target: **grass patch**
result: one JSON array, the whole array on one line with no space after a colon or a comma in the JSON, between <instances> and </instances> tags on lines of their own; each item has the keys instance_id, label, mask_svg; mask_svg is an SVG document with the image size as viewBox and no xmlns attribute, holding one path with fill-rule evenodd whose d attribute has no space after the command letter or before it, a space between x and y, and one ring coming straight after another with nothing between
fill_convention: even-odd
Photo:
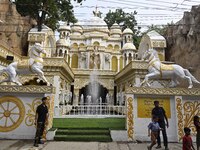
<instances>
[{"instance_id":1,"label":"grass patch","mask_svg":"<svg viewBox=\"0 0 200 150\"><path fill-rule=\"evenodd\" d=\"M53 121L53 128L66 128L70 129L75 128L87 128L102 129L119 130L124 130L125 128L125 118L54 118Z\"/></svg>"}]
</instances>

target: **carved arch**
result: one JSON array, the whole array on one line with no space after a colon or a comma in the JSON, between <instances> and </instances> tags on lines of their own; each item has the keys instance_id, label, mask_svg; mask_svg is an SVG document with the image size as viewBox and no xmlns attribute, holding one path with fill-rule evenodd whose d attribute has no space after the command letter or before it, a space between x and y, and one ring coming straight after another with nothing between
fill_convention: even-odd
<instances>
[{"instance_id":1,"label":"carved arch","mask_svg":"<svg viewBox=\"0 0 200 150\"><path fill-rule=\"evenodd\" d=\"M107 47L108 50L112 50L113 48L112 44L109 44Z\"/></svg>"},{"instance_id":2,"label":"carved arch","mask_svg":"<svg viewBox=\"0 0 200 150\"><path fill-rule=\"evenodd\" d=\"M102 79L100 79L99 78L98 83L109 90L114 90L114 81ZM86 79L75 79L75 83L74 86L75 84L74 88L76 89L80 89L84 87L90 83L90 80Z\"/></svg>"},{"instance_id":3,"label":"carved arch","mask_svg":"<svg viewBox=\"0 0 200 150\"><path fill-rule=\"evenodd\" d=\"M97 41L96 40L93 44L93 46L100 46L100 43Z\"/></svg>"}]
</instances>

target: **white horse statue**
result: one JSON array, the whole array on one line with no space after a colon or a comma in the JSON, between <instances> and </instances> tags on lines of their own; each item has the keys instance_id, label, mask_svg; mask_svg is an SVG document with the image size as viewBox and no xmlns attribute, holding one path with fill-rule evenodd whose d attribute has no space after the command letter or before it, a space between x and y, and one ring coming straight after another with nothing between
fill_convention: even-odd
<instances>
[{"instance_id":1,"label":"white horse statue","mask_svg":"<svg viewBox=\"0 0 200 150\"><path fill-rule=\"evenodd\" d=\"M41 46L39 43L35 43L33 47L30 50L30 58L26 60L23 60L19 62L14 62L8 65L5 69L1 70L0 71L0 75L4 73L5 74L7 75L7 78L1 81L0 80L0 84L4 82L12 82L17 84L18 85L23 85L19 82L17 74L18 75L21 74L36 74L40 77L39 78L37 81L39 82L41 78L43 80L48 84L46 85L50 85L46 78L45 77L43 71L42 72L43 66L43 61L42 54L46 54L46 52Z\"/></svg>"},{"instance_id":2,"label":"white horse statue","mask_svg":"<svg viewBox=\"0 0 200 150\"><path fill-rule=\"evenodd\" d=\"M148 49L144 54L142 58L144 60L148 59L149 65L148 64L148 69L149 73L145 75L145 79L141 82L140 86L142 86L146 82L149 87L150 85L148 82L149 79L161 79L159 78L166 79L170 79L172 80L172 84L171 87L174 87L178 85L179 83L177 80L178 76L179 77L183 79L187 79L189 83L189 87L187 88L192 88L193 86L193 82L200 84L200 82L186 69L185 69L179 65L175 64L171 64L169 65L161 63L156 50L152 49Z\"/></svg>"}]
</instances>

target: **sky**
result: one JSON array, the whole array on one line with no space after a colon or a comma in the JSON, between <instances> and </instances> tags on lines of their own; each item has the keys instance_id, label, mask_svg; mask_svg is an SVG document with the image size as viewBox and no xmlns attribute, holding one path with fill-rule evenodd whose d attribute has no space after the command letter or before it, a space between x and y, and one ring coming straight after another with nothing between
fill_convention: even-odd
<instances>
[{"instance_id":1,"label":"sky","mask_svg":"<svg viewBox=\"0 0 200 150\"><path fill-rule=\"evenodd\" d=\"M144 29L148 26L153 25L151 24L158 25L165 25L172 22L176 23L178 21L183 17L184 11L190 11L193 4L194 5L198 5L200 4L200 0L86 0L82 2L82 5L73 2L74 8L75 17L79 20L80 24L84 23L84 24L89 20L87 19L93 15L92 11L94 11L96 6L98 7L98 10L102 12L102 17L106 17L105 16L107 12L108 14L109 10L114 11L119 8L122 8L124 12L130 13L136 11L137 13L136 18L138 25Z\"/></svg>"}]
</instances>

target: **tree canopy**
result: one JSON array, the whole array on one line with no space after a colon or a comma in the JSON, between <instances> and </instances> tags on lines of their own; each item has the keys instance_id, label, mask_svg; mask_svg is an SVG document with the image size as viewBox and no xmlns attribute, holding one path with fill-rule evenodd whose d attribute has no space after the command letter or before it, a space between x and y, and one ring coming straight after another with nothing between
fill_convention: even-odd
<instances>
[{"instance_id":1,"label":"tree canopy","mask_svg":"<svg viewBox=\"0 0 200 150\"><path fill-rule=\"evenodd\" d=\"M148 28L147 31L143 32L142 35L143 35L153 30L154 30L160 34L160 35L165 36L167 28L167 26L162 25L164 26L160 26L154 25L153 24L149 26L146 27ZM168 25L170 25L169 23Z\"/></svg>"},{"instance_id":2,"label":"tree canopy","mask_svg":"<svg viewBox=\"0 0 200 150\"><path fill-rule=\"evenodd\" d=\"M69 23L73 23L77 22L77 21L74 15L73 8L73 7L70 0L15 0L16 7L18 11L22 16L26 16L28 15L34 19L36 19L38 24L38 26L42 24L43 23L54 30L58 28L57 27L58 21L65 21ZM84 0L73 0L76 1L78 3L80 3Z\"/></svg>"},{"instance_id":3,"label":"tree canopy","mask_svg":"<svg viewBox=\"0 0 200 150\"><path fill-rule=\"evenodd\" d=\"M104 20L107 24L109 28L116 22L118 24L122 27L122 31L123 30L128 27L129 28L133 31L133 40L136 47L138 47L139 46L140 38L138 35L140 32L140 28L137 28L137 22L135 18L135 16L137 13L136 11L129 13L124 12L122 9L116 9L115 12L110 11L107 13L105 18L104 19Z\"/></svg>"}]
</instances>

